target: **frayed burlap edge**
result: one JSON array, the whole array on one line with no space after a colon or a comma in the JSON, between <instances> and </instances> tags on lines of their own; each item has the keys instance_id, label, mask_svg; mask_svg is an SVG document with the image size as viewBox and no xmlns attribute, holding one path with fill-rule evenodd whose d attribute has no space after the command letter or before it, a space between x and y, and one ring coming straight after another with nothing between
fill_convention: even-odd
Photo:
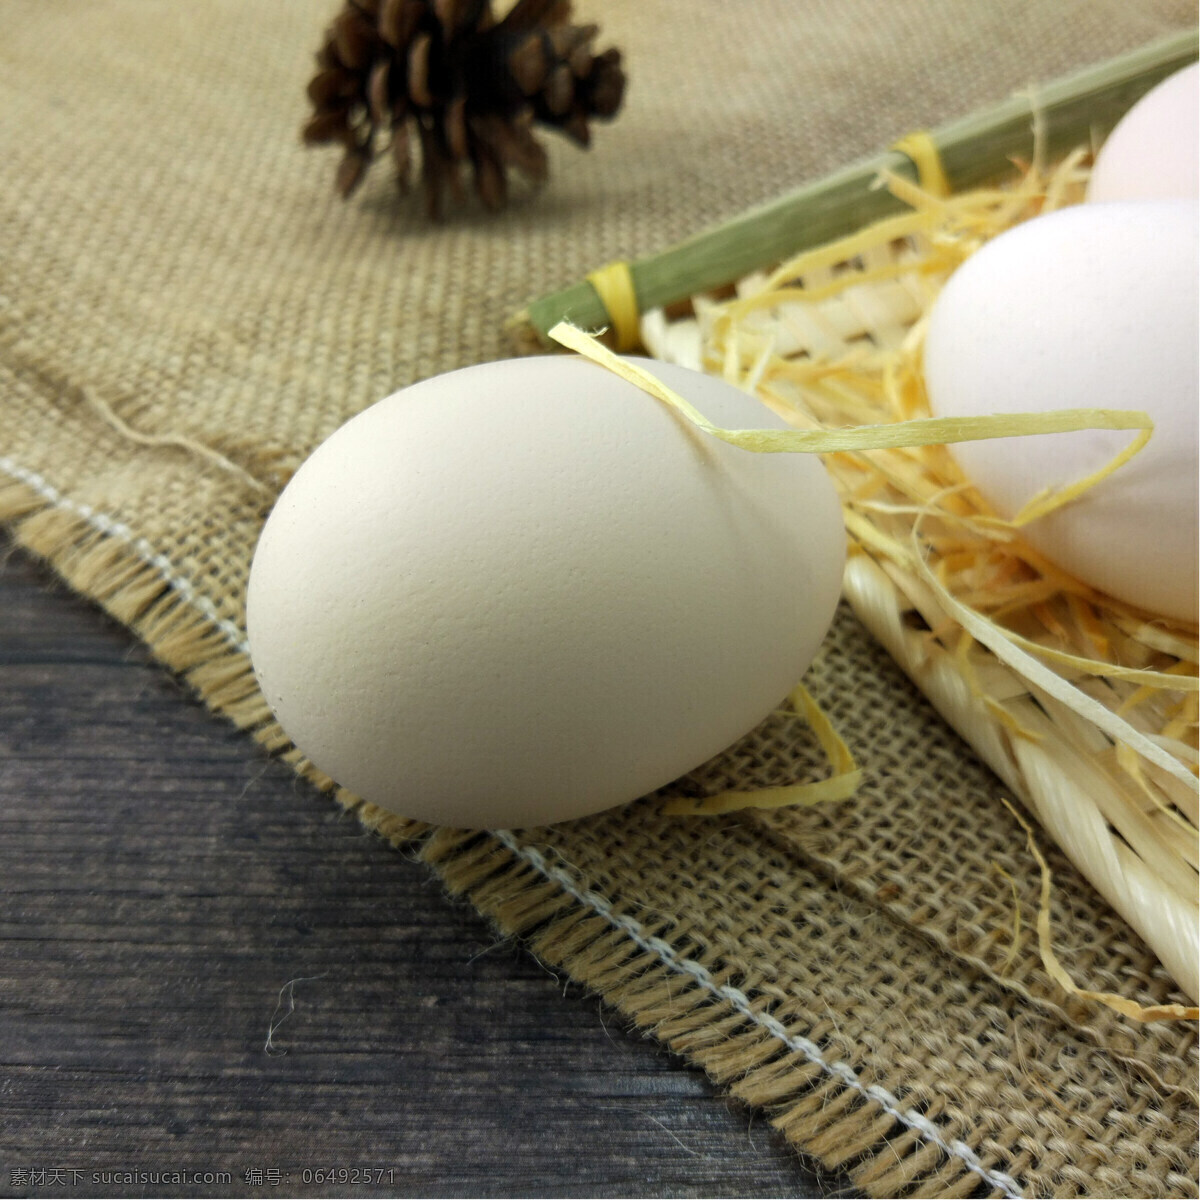
<instances>
[{"instance_id":1,"label":"frayed burlap edge","mask_svg":"<svg viewBox=\"0 0 1200 1200\"><path fill-rule=\"evenodd\" d=\"M11 482L0 484L0 518L14 544L45 561L66 583L126 626L212 710L228 718L396 848L408 850L434 870L450 892L467 900L507 935L515 935L539 958L595 992L629 1020L693 1064L740 1101L763 1112L797 1150L828 1169L843 1171L867 1194L884 1198L918 1186L923 1197L958 1197L988 1186L994 1195L1020 1195L1018 1181L982 1162L968 1145L947 1141L936 1125L879 1086L865 1086L848 1066L825 1059L820 1048L756 1009L754 1000L659 938L649 936L605 900L505 831L492 834L442 829L397 817L337 787L294 748L257 689L243 629L227 619L149 542L116 519L70 499L33 472L0 457Z\"/></svg>"},{"instance_id":2,"label":"frayed burlap edge","mask_svg":"<svg viewBox=\"0 0 1200 1200\"><path fill-rule=\"evenodd\" d=\"M828 1169L842 1171L869 1196L889 1197L917 1187L922 1197L954 1197L973 1194L984 1184L994 1195L1019 1196L1021 1186L1009 1175L985 1164L970 1146L946 1139L934 1123L881 1087L864 1085L849 1065L828 1059L817 1045L778 1022L758 1001L651 934L613 904L505 830L489 835L437 829L423 845L420 858L436 868L450 891L466 898L507 933L516 934L534 954L600 995L633 1023L702 1069L741 1102L766 1112L773 1125L798 1149Z\"/></svg>"}]
</instances>

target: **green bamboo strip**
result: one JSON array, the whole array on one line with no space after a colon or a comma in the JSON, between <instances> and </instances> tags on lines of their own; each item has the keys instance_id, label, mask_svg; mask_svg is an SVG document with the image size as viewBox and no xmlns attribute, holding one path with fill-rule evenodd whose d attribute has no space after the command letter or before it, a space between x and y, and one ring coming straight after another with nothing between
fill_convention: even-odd
<instances>
[{"instance_id":1,"label":"green bamboo strip","mask_svg":"<svg viewBox=\"0 0 1200 1200\"><path fill-rule=\"evenodd\" d=\"M892 150L841 170L629 265L641 311L673 303L731 282L752 271L837 238L905 208L887 189L871 187L883 169L916 180L916 168L907 156ZM1010 168L1013 158L1033 158L1035 113L1041 153L1052 158L1106 134L1135 101L1162 79L1196 60L1199 49L1196 29L1161 38L1132 52L1014 96L984 110L940 127L931 133L952 189L960 190L998 179ZM515 319L520 326L532 328L539 340L549 346L548 331L563 319L589 330L609 324L606 312L590 282L584 281L534 301Z\"/></svg>"}]
</instances>

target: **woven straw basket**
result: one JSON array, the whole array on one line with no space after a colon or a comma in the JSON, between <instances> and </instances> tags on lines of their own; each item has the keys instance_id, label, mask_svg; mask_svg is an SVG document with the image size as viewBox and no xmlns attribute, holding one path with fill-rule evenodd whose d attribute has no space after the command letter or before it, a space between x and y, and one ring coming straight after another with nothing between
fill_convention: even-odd
<instances>
[{"instance_id":1,"label":"woven straw basket","mask_svg":"<svg viewBox=\"0 0 1200 1200\"><path fill-rule=\"evenodd\" d=\"M1197 798L1184 778L1196 769L1196 631L1125 607L1059 573L1013 535L998 536L986 510L943 446L826 455L826 462L842 497L851 546L843 592L862 622L1146 942L1185 991L1197 996ZM920 360L921 339L931 303L955 266L988 238L1036 214L1083 199L1088 158L1080 151L1046 174L1030 169L1016 186L940 198L893 177L890 186L912 205L911 219L881 221L841 241L739 281L733 298L695 297L691 314L670 320L658 309L641 320L642 341L654 356L714 372L752 391L794 426L820 428L883 423L926 415ZM1144 736L1179 765L1176 772L1136 754L1089 712L1090 702Z\"/></svg>"}]
</instances>

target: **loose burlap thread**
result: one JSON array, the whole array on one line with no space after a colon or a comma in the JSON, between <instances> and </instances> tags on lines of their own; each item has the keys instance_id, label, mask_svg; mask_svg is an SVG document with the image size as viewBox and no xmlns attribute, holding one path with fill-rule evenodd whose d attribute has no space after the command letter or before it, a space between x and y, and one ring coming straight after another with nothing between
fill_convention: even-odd
<instances>
[{"instance_id":1,"label":"loose burlap thread","mask_svg":"<svg viewBox=\"0 0 1200 1200\"><path fill-rule=\"evenodd\" d=\"M782 0L680 6L652 0L580 8L626 51L631 81L625 114L584 155L553 143L550 184L494 218L469 205L439 228L397 195L381 164L348 206L332 197L332 158L299 147L304 85L330 3L210 0L205 6L12 0L4 7L3 150L8 186L0 203L0 511L14 538L124 622L219 711L324 785L269 717L246 659L242 596L255 540L273 498L305 455L348 417L399 386L442 370L506 355L503 319L526 301L610 261L647 252L922 128L1193 21L1192 6L1171 0L1139 5L1033 0L1017 9L934 0L802 6ZM1176 1023L1141 1027L1057 989L1036 953L1038 871L999 786L846 612L806 680L866 769L861 794L838 807L689 819L663 817L660 796L562 827L493 835L429 829L339 796L392 843L412 845L455 891L772 1119L790 1140L874 1195L1195 1195L1197 1187L1195 1029ZM1054 932L1058 953L1079 982L1153 1004L1180 998L1152 954L1051 846ZM767 786L807 777L820 751L783 712L667 793Z\"/></svg>"}]
</instances>

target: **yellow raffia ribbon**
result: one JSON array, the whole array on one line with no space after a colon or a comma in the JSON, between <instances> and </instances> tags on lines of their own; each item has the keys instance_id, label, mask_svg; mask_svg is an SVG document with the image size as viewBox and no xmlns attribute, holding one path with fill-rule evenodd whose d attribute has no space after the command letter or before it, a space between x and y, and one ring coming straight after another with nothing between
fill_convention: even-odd
<instances>
[{"instance_id":1,"label":"yellow raffia ribbon","mask_svg":"<svg viewBox=\"0 0 1200 1200\"><path fill-rule=\"evenodd\" d=\"M550 338L609 370L680 413L701 430L722 441L756 453L831 453L926 446L1034 434L1070 432L1091 429L1152 431L1154 423L1144 411L1089 408L971 417L923 418L837 430L763 429L726 429L715 425L653 374L611 352L592 336L567 322L559 322L549 333ZM1105 467L1087 478L1090 487L1130 458L1146 441L1139 437L1132 452L1128 446ZM1074 484L1064 491L1076 494Z\"/></svg>"},{"instance_id":2,"label":"yellow raffia ribbon","mask_svg":"<svg viewBox=\"0 0 1200 1200\"><path fill-rule=\"evenodd\" d=\"M894 143L891 149L904 155L912 161L917 170L919 184L925 191L939 197L948 197L951 193L950 183L944 169L936 143L927 131L917 129Z\"/></svg>"},{"instance_id":3,"label":"yellow raffia ribbon","mask_svg":"<svg viewBox=\"0 0 1200 1200\"><path fill-rule=\"evenodd\" d=\"M788 699L794 711L806 721L816 736L831 766L832 775L819 781L745 791L731 790L701 799L679 798L669 801L662 810L669 815L717 815L748 808L766 809L787 806L808 806L847 799L854 794L861 782L862 774L848 748L823 710L803 685L799 684L792 691Z\"/></svg>"},{"instance_id":4,"label":"yellow raffia ribbon","mask_svg":"<svg viewBox=\"0 0 1200 1200\"><path fill-rule=\"evenodd\" d=\"M1026 503L1010 522L1014 528L1019 528L1060 508L1084 493L1132 458L1148 443L1152 430L1145 428L1140 430L1135 439L1106 464L1095 472L1061 489L1045 489Z\"/></svg>"},{"instance_id":5,"label":"yellow raffia ribbon","mask_svg":"<svg viewBox=\"0 0 1200 1200\"><path fill-rule=\"evenodd\" d=\"M629 262L620 259L592 272L585 277L595 290L611 321L617 351L624 352L639 348L641 340L637 297Z\"/></svg>"},{"instance_id":6,"label":"yellow raffia ribbon","mask_svg":"<svg viewBox=\"0 0 1200 1200\"><path fill-rule=\"evenodd\" d=\"M562 321L550 331L550 338L609 370L672 408L702 431L742 449L762 453L784 452L825 453L920 446L1023 434L1077 431L1088 428L1138 430L1140 435L1103 469L1055 493L1055 505L1043 497L1043 512L1068 501L1127 462L1147 441L1154 424L1145 412L1092 409L963 418L926 418L840 430L754 429L729 430L715 425L653 374L612 352L590 335ZM1195 778L1145 735L1060 678L1018 646L993 623L954 599L925 563L917 536L919 520L913 526L913 555L918 571L962 627L1011 667L1079 714L1194 788ZM808 804L850 796L859 779L857 769L831 725L805 691L797 706L813 727L835 767L835 776L817 783L745 793L727 793L709 799L710 809L689 801L673 801L667 812L720 812L746 807L774 807L785 804ZM836 740L826 744L825 734Z\"/></svg>"},{"instance_id":7,"label":"yellow raffia ribbon","mask_svg":"<svg viewBox=\"0 0 1200 1200\"><path fill-rule=\"evenodd\" d=\"M1184 693L1200 693L1200 677L1175 669L1165 671L1131 668L1093 658L1069 654L1027 639L1011 631L1006 631L1013 643L1021 648L1066 668L1088 675L1119 680L1139 685L1147 692L1159 689L1167 689ZM1133 703L1145 698L1142 694Z\"/></svg>"},{"instance_id":8,"label":"yellow raffia ribbon","mask_svg":"<svg viewBox=\"0 0 1200 1200\"><path fill-rule=\"evenodd\" d=\"M1032 828L1011 803L1000 797L1025 832L1028 846L1040 869L1041 881L1037 926L1040 957L1048 973L1064 991L1102 1004L1135 1021L1147 1023L1163 1020L1200 1020L1200 1008L1174 1003L1144 1006L1118 994L1080 989L1062 965L1053 948L1050 928L1052 877L1048 863L1038 847Z\"/></svg>"}]
</instances>

